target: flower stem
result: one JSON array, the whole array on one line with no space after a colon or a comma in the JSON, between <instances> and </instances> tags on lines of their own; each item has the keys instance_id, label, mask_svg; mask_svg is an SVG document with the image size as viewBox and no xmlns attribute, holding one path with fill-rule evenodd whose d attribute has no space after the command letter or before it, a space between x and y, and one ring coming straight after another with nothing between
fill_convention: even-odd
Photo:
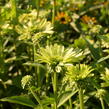
<instances>
[{"instance_id":1,"label":"flower stem","mask_svg":"<svg viewBox=\"0 0 109 109\"><path fill-rule=\"evenodd\" d=\"M10 0L11 6L11 13L12 17L11 15L13 22L14 20L15 25L17 21L17 11L16 0Z\"/></svg>"},{"instance_id":2,"label":"flower stem","mask_svg":"<svg viewBox=\"0 0 109 109\"><path fill-rule=\"evenodd\" d=\"M101 103L102 109L105 109L104 102L102 98L103 97L100 97L100 101Z\"/></svg>"},{"instance_id":3,"label":"flower stem","mask_svg":"<svg viewBox=\"0 0 109 109\"><path fill-rule=\"evenodd\" d=\"M54 72L52 80L53 88L55 99L54 105L54 109L57 109L57 77L56 72Z\"/></svg>"},{"instance_id":4,"label":"flower stem","mask_svg":"<svg viewBox=\"0 0 109 109\"><path fill-rule=\"evenodd\" d=\"M33 62L35 62L35 44L33 44Z\"/></svg>"},{"instance_id":5,"label":"flower stem","mask_svg":"<svg viewBox=\"0 0 109 109\"><path fill-rule=\"evenodd\" d=\"M70 97L69 102L70 108L68 109L73 109L72 106L72 101Z\"/></svg>"},{"instance_id":6,"label":"flower stem","mask_svg":"<svg viewBox=\"0 0 109 109\"><path fill-rule=\"evenodd\" d=\"M31 87L29 89L32 94L41 107L41 109L44 109L41 102L39 98L34 92Z\"/></svg>"},{"instance_id":7,"label":"flower stem","mask_svg":"<svg viewBox=\"0 0 109 109\"><path fill-rule=\"evenodd\" d=\"M83 96L83 89L81 88L79 88L79 97L80 105L80 109L84 109Z\"/></svg>"},{"instance_id":8,"label":"flower stem","mask_svg":"<svg viewBox=\"0 0 109 109\"><path fill-rule=\"evenodd\" d=\"M37 20L39 16L40 4L40 0L36 0L36 3L37 7L36 5L37 9Z\"/></svg>"},{"instance_id":9,"label":"flower stem","mask_svg":"<svg viewBox=\"0 0 109 109\"><path fill-rule=\"evenodd\" d=\"M1 37L0 35L0 72L3 73L5 72L5 66L4 59L4 55L3 50L4 52L3 42L3 38L0 32Z\"/></svg>"},{"instance_id":10,"label":"flower stem","mask_svg":"<svg viewBox=\"0 0 109 109\"><path fill-rule=\"evenodd\" d=\"M52 20L52 24L54 25L55 20L56 8L56 0L53 0L53 7Z\"/></svg>"}]
</instances>

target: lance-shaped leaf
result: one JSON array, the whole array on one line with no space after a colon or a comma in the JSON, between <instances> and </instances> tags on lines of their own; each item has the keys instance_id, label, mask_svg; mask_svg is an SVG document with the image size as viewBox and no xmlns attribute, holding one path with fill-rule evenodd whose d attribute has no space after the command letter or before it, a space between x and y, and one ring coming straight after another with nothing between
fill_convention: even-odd
<instances>
[{"instance_id":1,"label":"lance-shaped leaf","mask_svg":"<svg viewBox=\"0 0 109 109\"><path fill-rule=\"evenodd\" d=\"M36 108L36 106L32 100L27 96L11 96L13 97L8 97L0 99L0 101L7 101L13 103L15 103L23 105L34 108L35 106Z\"/></svg>"},{"instance_id":2,"label":"lance-shaped leaf","mask_svg":"<svg viewBox=\"0 0 109 109\"><path fill-rule=\"evenodd\" d=\"M58 98L58 103L57 107L59 108L61 106L67 101L74 95L76 94L77 90L75 91L67 91L61 94Z\"/></svg>"}]
</instances>

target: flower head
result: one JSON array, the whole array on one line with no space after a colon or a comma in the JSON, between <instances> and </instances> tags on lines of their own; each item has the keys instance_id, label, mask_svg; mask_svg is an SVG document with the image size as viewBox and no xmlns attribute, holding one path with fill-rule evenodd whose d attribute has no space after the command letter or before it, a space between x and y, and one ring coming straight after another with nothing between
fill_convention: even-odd
<instances>
[{"instance_id":1,"label":"flower head","mask_svg":"<svg viewBox=\"0 0 109 109\"><path fill-rule=\"evenodd\" d=\"M95 17L92 17L85 15L84 16L83 15L81 19L83 23L88 24L96 24L97 22Z\"/></svg>"},{"instance_id":2,"label":"flower head","mask_svg":"<svg viewBox=\"0 0 109 109\"><path fill-rule=\"evenodd\" d=\"M72 80L77 80L86 78L90 73L91 71L92 73L92 68L89 66L84 64L80 64L80 65L73 66L72 64L72 66L68 66L67 69L68 70L66 74L67 77L68 75L69 80L74 81Z\"/></svg>"},{"instance_id":3,"label":"flower head","mask_svg":"<svg viewBox=\"0 0 109 109\"><path fill-rule=\"evenodd\" d=\"M80 49L69 48L65 49L64 46L55 44L54 45L50 45L49 47L48 44L45 48L41 47L36 55L36 57L39 62L46 63L52 66L56 66L60 64L62 65L68 63L77 62L81 60L81 58L82 60L84 56L83 55L83 51L82 53Z\"/></svg>"},{"instance_id":4,"label":"flower head","mask_svg":"<svg viewBox=\"0 0 109 109\"><path fill-rule=\"evenodd\" d=\"M101 40L102 47L109 48L109 33L106 34L98 36Z\"/></svg>"},{"instance_id":5,"label":"flower head","mask_svg":"<svg viewBox=\"0 0 109 109\"><path fill-rule=\"evenodd\" d=\"M107 92L105 91L107 90L102 89L98 89L95 95L97 98L104 97Z\"/></svg>"},{"instance_id":6,"label":"flower head","mask_svg":"<svg viewBox=\"0 0 109 109\"><path fill-rule=\"evenodd\" d=\"M19 18L19 22L20 24L16 26L16 30L19 34L20 35L19 40L24 40L28 41L28 40L33 42L34 43L36 42L44 36L45 36L49 35L53 33L53 28L51 23L44 18L42 19L43 18L36 19L37 13L34 9L33 11L27 14L22 14Z\"/></svg>"},{"instance_id":7,"label":"flower head","mask_svg":"<svg viewBox=\"0 0 109 109\"><path fill-rule=\"evenodd\" d=\"M62 24L68 24L71 20L71 19L66 13L62 12L58 12L56 18L55 16L55 20L60 22Z\"/></svg>"},{"instance_id":8,"label":"flower head","mask_svg":"<svg viewBox=\"0 0 109 109\"><path fill-rule=\"evenodd\" d=\"M67 67L67 71L64 78L65 82L69 82L67 83L72 84L72 87L74 85L78 87L87 87L85 86L90 84L88 84L89 82L88 80L87 82L87 77L90 77L94 75L90 73L94 70L89 66L84 64L80 64L79 66L79 64L75 66L73 65Z\"/></svg>"},{"instance_id":9,"label":"flower head","mask_svg":"<svg viewBox=\"0 0 109 109\"><path fill-rule=\"evenodd\" d=\"M22 86L23 90L25 87L29 87L31 85L32 81L32 76L28 75L27 75L23 77L21 81Z\"/></svg>"},{"instance_id":10,"label":"flower head","mask_svg":"<svg viewBox=\"0 0 109 109\"><path fill-rule=\"evenodd\" d=\"M105 87L109 86L109 69L107 68L105 68L105 73L103 74L101 74L101 78L104 82L101 84L104 88Z\"/></svg>"}]
</instances>

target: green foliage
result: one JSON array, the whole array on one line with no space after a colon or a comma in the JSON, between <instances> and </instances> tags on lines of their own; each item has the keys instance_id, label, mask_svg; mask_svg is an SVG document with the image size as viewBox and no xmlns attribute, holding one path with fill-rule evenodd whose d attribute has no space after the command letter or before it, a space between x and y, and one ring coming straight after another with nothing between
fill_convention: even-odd
<instances>
[{"instance_id":1,"label":"green foliage","mask_svg":"<svg viewBox=\"0 0 109 109\"><path fill-rule=\"evenodd\" d=\"M11 96L13 97L2 98L0 101L6 101L19 104L27 106L34 108L36 107L36 106L32 100L27 96Z\"/></svg>"},{"instance_id":2,"label":"green foliage","mask_svg":"<svg viewBox=\"0 0 109 109\"><path fill-rule=\"evenodd\" d=\"M59 98L59 102L57 107L60 107L61 106L73 96L77 91L67 91L63 93L59 96L58 100Z\"/></svg>"},{"instance_id":3,"label":"green foliage","mask_svg":"<svg viewBox=\"0 0 109 109\"><path fill-rule=\"evenodd\" d=\"M90 109L108 109L109 107L109 64L108 66L109 60L109 27L108 29L109 21L108 17L109 15L109 0L52 0L54 1L46 0L0 0L0 109L6 109L7 107L11 109L27 109L31 108L38 109L85 109L85 108Z\"/></svg>"}]
</instances>

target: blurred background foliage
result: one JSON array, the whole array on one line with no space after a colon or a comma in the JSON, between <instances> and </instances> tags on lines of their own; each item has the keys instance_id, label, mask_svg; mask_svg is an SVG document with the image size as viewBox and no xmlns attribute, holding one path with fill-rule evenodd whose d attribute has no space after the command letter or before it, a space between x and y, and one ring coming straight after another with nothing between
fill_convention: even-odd
<instances>
[{"instance_id":1,"label":"blurred background foliage","mask_svg":"<svg viewBox=\"0 0 109 109\"><path fill-rule=\"evenodd\" d=\"M45 109L52 109L56 98L54 96L58 95L57 98L57 108L62 109L79 109L79 98L77 92L82 86L84 96L84 100L85 109L104 109L108 109L109 107L109 64L108 66L109 60L109 0L57 0L54 2L50 0L0 0L0 100L0 109L32 109L30 108L38 109L42 109L43 104ZM92 76L85 76L85 78L81 78L81 75L76 75L73 81L67 84L67 79L64 78L64 76L69 76L66 72L72 73L73 69L76 73L77 70L76 67L86 64L85 69L88 64L94 70L91 72ZM27 75L31 75L33 79L34 77L33 85L29 85L30 89L22 89L21 82L22 78ZM55 95L53 81L55 83L53 75L55 75L56 72L57 84L57 91ZM73 64L72 71L68 70ZM75 86L74 82L76 82L80 87ZM37 94L35 102L34 93ZM84 72L83 75L85 75L89 72ZM25 82L25 87L29 80ZM76 76L80 79L76 80ZM26 97L27 101L24 100Z\"/></svg>"}]
</instances>

